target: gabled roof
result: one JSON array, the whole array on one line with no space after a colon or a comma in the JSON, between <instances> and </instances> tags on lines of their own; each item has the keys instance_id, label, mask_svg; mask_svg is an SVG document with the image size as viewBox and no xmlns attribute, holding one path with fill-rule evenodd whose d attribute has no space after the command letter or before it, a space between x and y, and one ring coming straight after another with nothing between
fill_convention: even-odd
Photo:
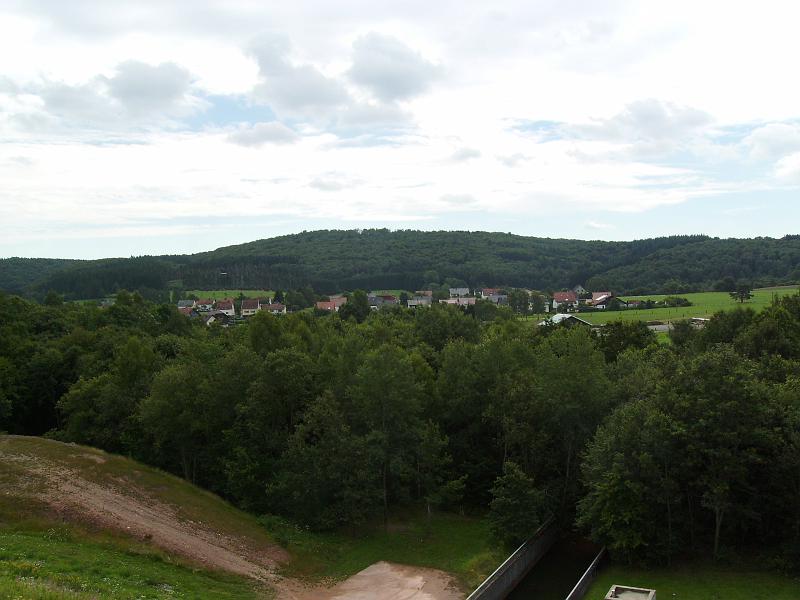
<instances>
[{"instance_id":1,"label":"gabled roof","mask_svg":"<svg viewBox=\"0 0 800 600\"><path fill-rule=\"evenodd\" d=\"M226 299L224 300L217 301L216 305L216 309L220 311L225 310L233 310L234 306L233 300Z\"/></svg>"},{"instance_id":2,"label":"gabled roof","mask_svg":"<svg viewBox=\"0 0 800 600\"><path fill-rule=\"evenodd\" d=\"M602 297L609 297L613 295L611 292L607 291L601 291L597 292L592 292L592 300L593 302L601 298Z\"/></svg>"},{"instance_id":3,"label":"gabled roof","mask_svg":"<svg viewBox=\"0 0 800 600\"><path fill-rule=\"evenodd\" d=\"M566 292L554 292L553 299L557 302L562 303L569 302L573 302L573 303L577 301L577 294L573 291L568 291Z\"/></svg>"},{"instance_id":4,"label":"gabled roof","mask_svg":"<svg viewBox=\"0 0 800 600\"><path fill-rule=\"evenodd\" d=\"M273 303L271 304L262 305L264 309L270 311L277 311L282 312L285 308L285 306L281 303Z\"/></svg>"},{"instance_id":5,"label":"gabled roof","mask_svg":"<svg viewBox=\"0 0 800 600\"><path fill-rule=\"evenodd\" d=\"M243 310L258 310L259 306L259 300L255 299L245 299L242 301L241 308Z\"/></svg>"},{"instance_id":6,"label":"gabled roof","mask_svg":"<svg viewBox=\"0 0 800 600\"><path fill-rule=\"evenodd\" d=\"M580 318L573 314L559 313L553 315L549 318L544 320L539 323L540 326L549 325L554 325L559 324L565 321L572 320L579 323L587 325L591 327L593 325L585 320Z\"/></svg>"},{"instance_id":7,"label":"gabled roof","mask_svg":"<svg viewBox=\"0 0 800 600\"><path fill-rule=\"evenodd\" d=\"M204 305L213 305L215 300L211 299L199 299L201 300L197 300L197 304Z\"/></svg>"}]
</instances>

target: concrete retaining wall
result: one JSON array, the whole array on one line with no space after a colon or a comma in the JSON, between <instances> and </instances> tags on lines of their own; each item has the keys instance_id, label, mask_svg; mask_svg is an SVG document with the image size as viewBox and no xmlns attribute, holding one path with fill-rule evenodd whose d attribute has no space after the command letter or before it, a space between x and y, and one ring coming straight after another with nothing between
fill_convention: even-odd
<instances>
[{"instance_id":1,"label":"concrete retaining wall","mask_svg":"<svg viewBox=\"0 0 800 600\"><path fill-rule=\"evenodd\" d=\"M598 568L604 557L606 552L605 548L602 548L565 600L582 600L586 594L594 579Z\"/></svg>"},{"instance_id":2,"label":"concrete retaining wall","mask_svg":"<svg viewBox=\"0 0 800 600\"><path fill-rule=\"evenodd\" d=\"M513 553L473 592L468 596L467 600L504 600L526 575L530 570L549 550L558 538L559 532L553 519L548 519L529 540L524 543Z\"/></svg>"}]
</instances>

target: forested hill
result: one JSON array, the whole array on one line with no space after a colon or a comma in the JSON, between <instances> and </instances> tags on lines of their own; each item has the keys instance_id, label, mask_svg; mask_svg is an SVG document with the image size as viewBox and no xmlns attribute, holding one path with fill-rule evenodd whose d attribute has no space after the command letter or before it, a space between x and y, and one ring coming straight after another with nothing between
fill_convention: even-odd
<instances>
[{"instance_id":1,"label":"forested hill","mask_svg":"<svg viewBox=\"0 0 800 600\"><path fill-rule=\"evenodd\" d=\"M609 242L527 237L503 233L443 231L434 232L374 230L323 230L276 237L192 255L106 259L94 261L55 261L51 259L0 259L0 290L40 296L50 289L74 298L95 298L119 289L164 290L173 282L184 289L295 288L310 285L318 292L329 293L353 289L417 289L428 285L510 286L552 291L581 284L593 289L608 288L618 293L655 293L711 289L725 279L744 280L758 286L800 281L800 235L781 238L721 239L704 236L675 236L624 242Z\"/></svg>"}]
</instances>

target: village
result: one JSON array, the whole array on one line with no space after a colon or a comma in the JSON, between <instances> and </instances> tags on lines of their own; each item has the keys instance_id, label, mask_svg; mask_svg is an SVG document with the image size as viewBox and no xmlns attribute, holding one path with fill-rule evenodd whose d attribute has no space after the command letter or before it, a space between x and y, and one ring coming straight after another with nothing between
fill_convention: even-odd
<instances>
[{"instance_id":1,"label":"village","mask_svg":"<svg viewBox=\"0 0 800 600\"><path fill-rule=\"evenodd\" d=\"M371 311L399 305L413 310L430 307L435 304L451 305L466 308L484 302L498 306L510 306L515 312L523 314L545 314L549 316L542 323L559 323L565 320L588 323L573 315L579 312L634 309L642 307L646 301L622 299L612 292L606 290L590 292L579 284L572 289L548 294L532 290L515 288L483 288L455 287L439 290L416 290L413 295L403 292L398 295L376 291L367 293L367 301ZM291 311L282 301L282 294L275 294L270 297L259 298L221 299L204 298L180 300L177 304L178 310L187 317L201 319L209 326L215 323L226 326L245 320L262 311L275 315L281 315ZM322 297L311 308L320 313L336 313L348 302L349 294L341 293ZM667 300L678 301L682 299L676 298ZM648 308L654 304L649 301Z\"/></svg>"}]
</instances>

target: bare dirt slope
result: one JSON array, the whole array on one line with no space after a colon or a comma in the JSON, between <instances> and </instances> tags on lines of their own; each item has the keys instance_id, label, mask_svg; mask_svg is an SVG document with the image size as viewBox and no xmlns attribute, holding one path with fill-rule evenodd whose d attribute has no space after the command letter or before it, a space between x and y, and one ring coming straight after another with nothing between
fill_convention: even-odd
<instances>
[{"instance_id":1,"label":"bare dirt slope","mask_svg":"<svg viewBox=\"0 0 800 600\"><path fill-rule=\"evenodd\" d=\"M51 509L54 517L124 532L209 568L223 570L266 581L275 579L273 572L280 562L289 558L286 552L259 535L259 527L243 514L238 518L237 512L217 497L203 492L192 507L179 503L186 495L185 482L119 457L88 448L39 439L4 436L0 440L0 459L5 493L40 501ZM130 467L129 473L120 474L121 468Z\"/></svg>"},{"instance_id":2,"label":"bare dirt slope","mask_svg":"<svg viewBox=\"0 0 800 600\"><path fill-rule=\"evenodd\" d=\"M441 571L395 564L381 561L372 565L333 587L328 588L298 589L294 586L282 587L277 600L458 600L464 597L452 577Z\"/></svg>"},{"instance_id":3,"label":"bare dirt slope","mask_svg":"<svg viewBox=\"0 0 800 600\"><path fill-rule=\"evenodd\" d=\"M0 488L5 496L19 499L20 504L30 500L46 508L48 518L80 523L125 533L208 568L222 570L257 579L277 589L279 600L454 600L463 597L452 577L442 571L378 562L337 585L309 587L300 582L282 578L276 574L278 567L290 558L286 551L274 544L252 517L235 509L214 495L200 490L180 479L124 458L91 448L42 439L17 436L0 436Z\"/></svg>"}]
</instances>

